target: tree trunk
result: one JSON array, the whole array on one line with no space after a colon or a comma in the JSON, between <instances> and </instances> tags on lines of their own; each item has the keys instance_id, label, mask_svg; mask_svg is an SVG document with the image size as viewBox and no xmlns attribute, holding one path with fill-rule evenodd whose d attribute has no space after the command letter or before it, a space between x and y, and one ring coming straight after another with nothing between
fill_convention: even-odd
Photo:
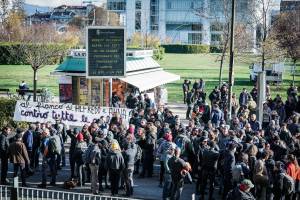
<instances>
[{"instance_id":1,"label":"tree trunk","mask_svg":"<svg viewBox=\"0 0 300 200\"><path fill-rule=\"evenodd\" d=\"M34 72L33 87L33 101L36 102L36 100L37 94L36 96L37 90L37 70L35 69L33 70Z\"/></svg>"},{"instance_id":2,"label":"tree trunk","mask_svg":"<svg viewBox=\"0 0 300 200\"><path fill-rule=\"evenodd\" d=\"M296 65L296 61L294 58L293 63L293 76L292 74L293 78L293 86L295 86L295 77Z\"/></svg>"},{"instance_id":3,"label":"tree trunk","mask_svg":"<svg viewBox=\"0 0 300 200\"><path fill-rule=\"evenodd\" d=\"M222 53L220 64L219 77L219 89L221 87L222 81L222 76L223 64L225 56L225 53Z\"/></svg>"}]
</instances>

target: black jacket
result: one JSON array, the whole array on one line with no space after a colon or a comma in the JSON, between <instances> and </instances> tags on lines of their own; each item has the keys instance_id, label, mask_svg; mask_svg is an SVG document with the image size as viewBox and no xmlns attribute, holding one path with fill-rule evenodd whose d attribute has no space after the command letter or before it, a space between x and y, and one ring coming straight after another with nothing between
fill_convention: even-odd
<instances>
[{"instance_id":1,"label":"black jacket","mask_svg":"<svg viewBox=\"0 0 300 200\"><path fill-rule=\"evenodd\" d=\"M2 158L7 157L7 152L9 144L9 140L7 135L3 133L0 135L0 157Z\"/></svg>"},{"instance_id":2,"label":"black jacket","mask_svg":"<svg viewBox=\"0 0 300 200\"><path fill-rule=\"evenodd\" d=\"M232 177L232 172L235 165L235 157L233 152L228 150L226 150L224 156L224 166L223 164L224 176L227 177Z\"/></svg>"},{"instance_id":3,"label":"black jacket","mask_svg":"<svg viewBox=\"0 0 300 200\"><path fill-rule=\"evenodd\" d=\"M219 152L218 152L211 148L212 149L205 149L203 150L202 159L202 164L203 168L208 169L217 169L217 164L219 157Z\"/></svg>"}]
</instances>

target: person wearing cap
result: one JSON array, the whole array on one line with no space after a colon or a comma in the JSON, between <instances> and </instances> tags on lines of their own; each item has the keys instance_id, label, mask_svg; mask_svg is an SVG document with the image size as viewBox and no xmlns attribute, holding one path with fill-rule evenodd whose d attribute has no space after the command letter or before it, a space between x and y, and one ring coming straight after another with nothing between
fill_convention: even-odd
<instances>
[{"instance_id":1,"label":"person wearing cap","mask_svg":"<svg viewBox=\"0 0 300 200\"><path fill-rule=\"evenodd\" d=\"M8 153L11 163L13 163L14 173L14 177L16 177L18 176L18 172L20 169L21 175L22 187L27 187L26 180L26 172L25 168L27 164L27 167L30 163L29 157L27 151L25 144L22 141L22 133L17 133L15 137L15 142L11 143L8 148Z\"/></svg>"},{"instance_id":2,"label":"person wearing cap","mask_svg":"<svg viewBox=\"0 0 300 200\"><path fill-rule=\"evenodd\" d=\"M157 155L160 159L160 172L159 187L162 187L163 179L164 179L165 169L165 160L171 148L175 148L176 146L176 144L172 142L173 139L172 134L170 129L169 131L165 133L164 138L160 145L159 146L157 151Z\"/></svg>"},{"instance_id":3,"label":"person wearing cap","mask_svg":"<svg viewBox=\"0 0 300 200\"><path fill-rule=\"evenodd\" d=\"M85 152L87 149L87 145L85 141L84 142L84 137L82 133L78 133L76 138L77 140L77 141L74 152L73 157L74 160L76 165L76 170L75 170L80 182L79 183L81 186L85 184L86 179L84 171L84 156Z\"/></svg>"},{"instance_id":4,"label":"person wearing cap","mask_svg":"<svg viewBox=\"0 0 300 200\"><path fill-rule=\"evenodd\" d=\"M125 166L124 159L121 153L121 150L119 145L118 142L114 141L113 141L110 146L110 150L107 156L106 161L107 168L109 172L111 185L111 195L113 196L118 195L119 182L122 170L126 167Z\"/></svg>"},{"instance_id":5,"label":"person wearing cap","mask_svg":"<svg viewBox=\"0 0 300 200\"><path fill-rule=\"evenodd\" d=\"M250 180L248 179L244 179L241 183L232 190L228 195L226 199L229 200L256 200L256 199L252 194L250 191L254 186Z\"/></svg>"}]
</instances>

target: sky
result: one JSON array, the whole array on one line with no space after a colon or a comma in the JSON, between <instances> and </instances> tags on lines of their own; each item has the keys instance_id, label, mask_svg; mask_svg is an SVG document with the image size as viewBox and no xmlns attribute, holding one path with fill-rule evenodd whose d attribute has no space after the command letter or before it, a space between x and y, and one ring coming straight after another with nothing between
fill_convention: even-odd
<instances>
[{"instance_id":1,"label":"sky","mask_svg":"<svg viewBox=\"0 0 300 200\"><path fill-rule=\"evenodd\" d=\"M65 4L68 5L83 5L82 2L87 1L93 1L94 4L98 5L104 2L104 0L25 0L26 3L40 6L53 7Z\"/></svg>"}]
</instances>

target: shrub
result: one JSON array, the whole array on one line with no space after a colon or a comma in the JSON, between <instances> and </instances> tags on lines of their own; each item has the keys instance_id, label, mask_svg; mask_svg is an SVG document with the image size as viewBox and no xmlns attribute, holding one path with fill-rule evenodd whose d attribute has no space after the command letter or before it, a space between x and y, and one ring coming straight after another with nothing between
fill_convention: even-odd
<instances>
[{"instance_id":1,"label":"shrub","mask_svg":"<svg viewBox=\"0 0 300 200\"><path fill-rule=\"evenodd\" d=\"M175 53L192 54L205 53L209 53L210 47L209 49L209 45L195 44L164 44L166 45L161 45L165 50L166 53Z\"/></svg>"},{"instance_id":2,"label":"shrub","mask_svg":"<svg viewBox=\"0 0 300 200\"><path fill-rule=\"evenodd\" d=\"M9 125L16 128L18 127L23 128L27 128L28 126L26 122L15 122L13 119L15 108L15 104L16 106L17 99L10 99L1 97L0 100L0 117L1 115L0 121L0 125L1 129L3 126Z\"/></svg>"},{"instance_id":3,"label":"shrub","mask_svg":"<svg viewBox=\"0 0 300 200\"><path fill-rule=\"evenodd\" d=\"M162 60L164 58L165 50L163 47L159 47L159 48L154 50L153 53L153 58L156 60Z\"/></svg>"},{"instance_id":4,"label":"shrub","mask_svg":"<svg viewBox=\"0 0 300 200\"><path fill-rule=\"evenodd\" d=\"M1 115L0 122L0 127L2 127L6 125L15 125L15 123L13 121L13 116L15 108L16 100L14 99L0 98L0 117Z\"/></svg>"},{"instance_id":5,"label":"shrub","mask_svg":"<svg viewBox=\"0 0 300 200\"><path fill-rule=\"evenodd\" d=\"M210 46L210 53L222 53L222 47L220 46Z\"/></svg>"}]
</instances>

